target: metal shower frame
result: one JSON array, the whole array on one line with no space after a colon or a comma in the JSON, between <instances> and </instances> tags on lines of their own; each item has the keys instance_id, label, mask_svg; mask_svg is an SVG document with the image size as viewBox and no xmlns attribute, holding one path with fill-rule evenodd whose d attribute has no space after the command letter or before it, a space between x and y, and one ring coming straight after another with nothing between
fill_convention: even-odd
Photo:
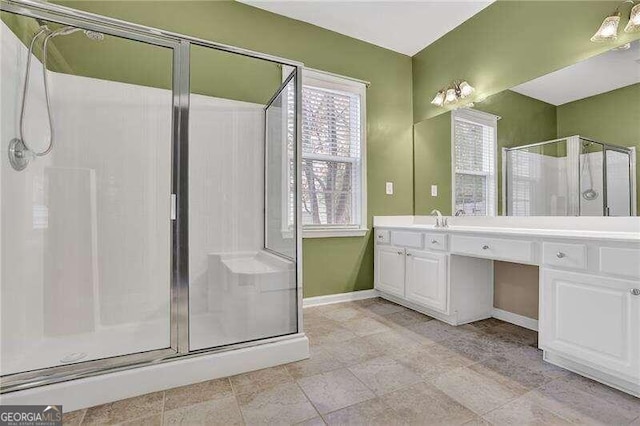
<instances>
[{"instance_id":1,"label":"metal shower frame","mask_svg":"<svg viewBox=\"0 0 640 426\"><path fill-rule=\"evenodd\" d=\"M603 151L603 216L609 216L607 198L607 171L606 150L615 151L629 155L629 184L630 192L629 196L630 210L630 215L634 217L637 213L636 202L636 151L634 146L630 148L609 144L579 135L573 135L566 137L524 145L502 148L502 214L507 216L508 210L507 193L508 189L507 176L507 153L510 151L517 151L523 149L541 146L564 141L568 142L575 141L578 143L582 140L602 146ZM576 182L580 182L581 174L580 162L578 160L575 175ZM578 203L577 201L578 217L580 214L580 209L582 201L581 197L577 194ZM577 153L579 159L580 150ZM569 151L569 145L566 150Z\"/></svg>"},{"instance_id":2,"label":"metal shower frame","mask_svg":"<svg viewBox=\"0 0 640 426\"><path fill-rule=\"evenodd\" d=\"M303 336L302 297L302 253L300 169L301 157L301 127L302 63L287 59L194 37L115 19L62 6L33 0L0 0L0 10L24 16L72 26L171 49L173 53L172 68L172 195L176 202L175 217L171 222L170 327L170 347L161 349L12 374L0 377L0 393L12 392L60 382L167 362L297 338ZM296 257L297 327L296 333L218 347L189 351L188 194L188 132L190 85L190 49L192 45L204 47L293 67L292 77L295 81L296 93L296 154L296 225L295 229ZM275 93L281 92L283 85Z\"/></svg>"}]
</instances>

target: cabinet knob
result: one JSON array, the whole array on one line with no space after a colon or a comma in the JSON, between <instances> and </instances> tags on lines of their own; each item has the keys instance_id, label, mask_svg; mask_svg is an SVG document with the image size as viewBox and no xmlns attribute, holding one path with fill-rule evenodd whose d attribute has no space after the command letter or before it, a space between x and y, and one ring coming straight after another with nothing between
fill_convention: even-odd
<instances>
[{"instance_id":1,"label":"cabinet knob","mask_svg":"<svg viewBox=\"0 0 640 426\"><path fill-rule=\"evenodd\" d=\"M412 254L410 253L406 253L406 256L412 256Z\"/></svg>"},{"instance_id":2,"label":"cabinet knob","mask_svg":"<svg viewBox=\"0 0 640 426\"><path fill-rule=\"evenodd\" d=\"M564 258L565 256L566 258L566 254L562 252L557 252L556 257L560 259Z\"/></svg>"},{"instance_id":3,"label":"cabinet knob","mask_svg":"<svg viewBox=\"0 0 640 426\"><path fill-rule=\"evenodd\" d=\"M631 294L635 296L639 296L640 294L640 289L636 288L632 289L631 290Z\"/></svg>"},{"instance_id":4,"label":"cabinet knob","mask_svg":"<svg viewBox=\"0 0 640 426\"><path fill-rule=\"evenodd\" d=\"M438 241L434 239L432 241L431 239L431 244L438 244Z\"/></svg>"},{"instance_id":5,"label":"cabinet knob","mask_svg":"<svg viewBox=\"0 0 640 426\"><path fill-rule=\"evenodd\" d=\"M485 250L489 249L489 246L488 245L484 245L483 244L482 249Z\"/></svg>"},{"instance_id":6,"label":"cabinet knob","mask_svg":"<svg viewBox=\"0 0 640 426\"><path fill-rule=\"evenodd\" d=\"M401 251L398 251L397 254L401 255L405 254Z\"/></svg>"},{"instance_id":7,"label":"cabinet knob","mask_svg":"<svg viewBox=\"0 0 640 426\"><path fill-rule=\"evenodd\" d=\"M378 239L382 239L383 237L382 233L381 235L380 233L377 237Z\"/></svg>"}]
</instances>

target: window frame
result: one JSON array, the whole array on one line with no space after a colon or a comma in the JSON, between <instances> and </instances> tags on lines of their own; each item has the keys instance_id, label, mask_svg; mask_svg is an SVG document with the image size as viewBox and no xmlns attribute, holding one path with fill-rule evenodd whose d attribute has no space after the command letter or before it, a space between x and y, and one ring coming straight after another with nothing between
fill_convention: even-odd
<instances>
[{"instance_id":1,"label":"window frame","mask_svg":"<svg viewBox=\"0 0 640 426\"><path fill-rule=\"evenodd\" d=\"M464 108L451 111L451 189L451 211L454 215L456 211L456 174L472 175L479 176L486 176L486 194L490 193L490 185L494 187L493 195L493 199L487 201L487 210L486 214L477 216L496 216L498 205L497 170L498 168L497 159L497 122L500 118L499 116L468 108ZM492 147L489 149L493 156L493 173L486 173L473 171L459 172L456 169L456 158L455 123L456 119L467 121L476 124L493 128L493 134Z\"/></svg>"},{"instance_id":2,"label":"window frame","mask_svg":"<svg viewBox=\"0 0 640 426\"><path fill-rule=\"evenodd\" d=\"M360 97L360 156L359 161L352 157L338 157L316 154L307 155L301 151L302 160L307 159L326 161L342 161L355 165L359 164L359 173L353 179L359 179L358 185L361 192L352 194L352 202L356 209L355 217L359 217L359 224L345 225L324 225L302 224L302 238L356 237L365 236L368 231L367 200L367 168L366 101L366 94L367 84L362 81L329 73L308 68L303 68L302 77L302 84L323 89L339 91L352 93ZM283 69L283 76L288 73Z\"/></svg>"}]
</instances>

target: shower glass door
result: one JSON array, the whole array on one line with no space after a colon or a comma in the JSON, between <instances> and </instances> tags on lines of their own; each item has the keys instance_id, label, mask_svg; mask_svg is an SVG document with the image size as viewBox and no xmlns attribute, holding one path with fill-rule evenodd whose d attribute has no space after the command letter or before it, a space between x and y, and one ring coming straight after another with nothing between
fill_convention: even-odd
<instances>
[{"instance_id":1,"label":"shower glass door","mask_svg":"<svg viewBox=\"0 0 640 426\"><path fill-rule=\"evenodd\" d=\"M606 165L605 169L606 183L606 199L607 207L606 214L609 216L630 216L632 212L631 199L632 189L631 184L632 180L631 171L631 157L629 152L621 151L605 148L605 157Z\"/></svg>"},{"instance_id":2,"label":"shower glass door","mask_svg":"<svg viewBox=\"0 0 640 426\"><path fill-rule=\"evenodd\" d=\"M1 376L157 350L171 351L171 251L172 119L173 107L172 84L173 49L117 36L70 27L49 39L47 64L53 135L49 130L41 46L32 57L22 136L19 132L26 64L31 40L41 28L41 23L24 16L2 11L0 24L2 68L0 145L1 252L0 257L0 370ZM9 144L16 138L26 140L31 150L44 155L33 157L22 171L9 164ZM36 44L40 47L44 37L64 27L59 23L46 22L48 29ZM53 145L49 153L44 153L52 136Z\"/></svg>"},{"instance_id":3,"label":"shower glass door","mask_svg":"<svg viewBox=\"0 0 640 426\"><path fill-rule=\"evenodd\" d=\"M295 219L289 215L296 210L289 205L296 198L288 198L288 173L293 164L288 159L295 154L295 126L290 121L296 116L287 113L288 101L295 112L295 81L291 78L281 89L282 69L275 63L201 46L191 45L188 165L189 349L193 351L278 336L297 332L297 299L295 249ZM265 223L271 223L272 216L265 217L265 197L269 213L275 205L278 212L277 233L281 239L276 249L265 249Z\"/></svg>"}]
</instances>

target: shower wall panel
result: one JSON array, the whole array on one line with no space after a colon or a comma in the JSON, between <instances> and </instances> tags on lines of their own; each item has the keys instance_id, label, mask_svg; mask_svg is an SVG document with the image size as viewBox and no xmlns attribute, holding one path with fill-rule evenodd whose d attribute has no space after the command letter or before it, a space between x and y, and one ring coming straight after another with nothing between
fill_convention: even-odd
<instances>
[{"instance_id":1,"label":"shower wall panel","mask_svg":"<svg viewBox=\"0 0 640 426\"><path fill-rule=\"evenodd\" d=\"M20 173L16 173L9 164L7 150L9 141L18 135L18 121L23 78L28 50L5 24L1 22L0 27L0 62L2 78L0 82L0 145L0 189L1 193L0 226L1 251L0 274L2 286L0 312L1 318L2 358L6 360L5 353L9 349L5 342L17 339L32 340L42 336L43 328L43 264L40 250L44 243L42 228L46 223L42 217L44 209L44 169L50 165L51 157L42 158ZM34 141L44 139L49 134L45 126L46 110L42 101L43 96L42 68L40 61L32 61L31 73L34 81L28 96L32 104L26 124ZM10 318L21 319L28 316L30 320L4 320Z\"/></svg>"},{"instance_id":2,"label":"shower wall panel","mask_svg":"<svg viewBox=\"0 0 640 426\"><path fill-rule=\"evenodd\" d=\"M33 159L25 170L16 171L9 164L7 152L9 141L17 136L27 48L2 22L1 27L2 82L0 87L2 106L0 177L2 212L0 270L1 375L77 362L170 347L170 256L171 130L172 96L171 91L51 72L48 76L55 135L54 148L48 155ZM36 150L44 150L49 136L43 90L42 64L33 57L24 136ZM171 73L171 53L167 48L147 47L166 51L167 72Z\"/></svg>"},{"instance_id":3,"label":"shower wall panel","mask_svg":"<svg viewBox=\"0 0 640 426\"><path fill-rule=\"evenodd\" d=\"M190 292L190 311L192 315L206 314L215 308L216 277L212 276L211 255L223 253L235 253L256 252L262 249L263 210L264 154L264 105L192 94L190 106L190 153L189 184L190 256L189 260ZM209 325L209 334L216 334L216 328Z\"/></svg>"}]
</instances>

